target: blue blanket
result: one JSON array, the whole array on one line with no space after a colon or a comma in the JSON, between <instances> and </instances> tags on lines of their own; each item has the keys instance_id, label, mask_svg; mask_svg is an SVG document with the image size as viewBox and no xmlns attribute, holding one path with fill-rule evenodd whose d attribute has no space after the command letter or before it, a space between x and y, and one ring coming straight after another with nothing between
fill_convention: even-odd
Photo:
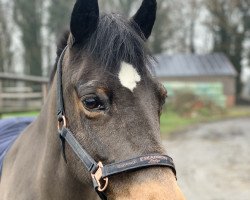
<instances>
[{"instance_id":1,"label":"blue blanket","mask_svg":"<svg viewBox=\"0 0 250 200\"><path fill-rule=\"evenodd\" d=\"M13 118L0 120L0 176L1 174L2 166L4 158L8 150L20 134L34 119L34 118L29 117L31 118Z\"/></svg>"}]
</instances>

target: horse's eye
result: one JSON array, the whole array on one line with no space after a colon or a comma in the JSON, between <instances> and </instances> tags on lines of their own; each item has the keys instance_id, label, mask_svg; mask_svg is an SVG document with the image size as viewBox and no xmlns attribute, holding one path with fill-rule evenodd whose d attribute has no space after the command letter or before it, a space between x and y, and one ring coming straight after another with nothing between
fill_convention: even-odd
<instances>
[{"instance_id":1,"label":"horse's eye","mask_svg":"<svg viewBox=\"0 0 250 200\"><path fill-rule=\"evenodd\" d=\"M95 96L93 97L88 97L83 100L83 104L86 109L91 111L92 110L105 110L105 104L101 101L99 97Z\"/></svg>"}]
</instances>

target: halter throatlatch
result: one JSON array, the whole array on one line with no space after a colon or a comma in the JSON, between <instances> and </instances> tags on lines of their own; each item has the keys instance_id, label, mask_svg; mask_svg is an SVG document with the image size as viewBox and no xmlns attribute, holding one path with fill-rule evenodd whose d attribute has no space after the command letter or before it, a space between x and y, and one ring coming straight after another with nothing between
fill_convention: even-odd
<instances>
[{"instance_id":1,"label":"halter throatlatch","mask_svg":"<svg viewBox=\"0 0 250 200\"><path fill-rule=\"evenodd\" d=\"M67 127L67 120L65 115L63 95L62 78L62 64L63 58L67 48L66 46L61 55L58 61L57 68L58 77L57 78L57 107L58 129L59 135L62 142L63 155L66 161L65 150L65 140L71 148L81 161L90 174L92 178L93 186L99 196L103 200L108 199L104 193L108 186L108 177L125 172L137 170L144 168L151 167L161 166L171 168L176 177L175 166L173 162L172 158L166 155L156 154L143 155L138 157L123 161L104 165L100 162L97 163L88 153L81 145L76 139L71 131Z\"/></svg>"}]
</instances>

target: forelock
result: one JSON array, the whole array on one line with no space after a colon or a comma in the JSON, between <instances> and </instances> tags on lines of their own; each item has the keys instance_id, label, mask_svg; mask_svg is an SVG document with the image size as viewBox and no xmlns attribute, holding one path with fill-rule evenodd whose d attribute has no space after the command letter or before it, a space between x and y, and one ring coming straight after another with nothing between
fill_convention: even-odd
<instances>
[{"instance_id":1,"label":"forelock","mask_svg":"<svg viewBox=\"0 0 250 200\"><path fill-rule=\"evenodd\" d=\"M124 61L131 64L137 68L141 68L143 66L149 66L152 58L147 47L146 48L145 39L143 35L139 30L138 26L132 21L126 19L118 14L103 14L100 18L97 29L84 47L84 48L96 61L100 62L99 64L106 69L111 68L117 67Z\"/></svg>"}]
</instances>

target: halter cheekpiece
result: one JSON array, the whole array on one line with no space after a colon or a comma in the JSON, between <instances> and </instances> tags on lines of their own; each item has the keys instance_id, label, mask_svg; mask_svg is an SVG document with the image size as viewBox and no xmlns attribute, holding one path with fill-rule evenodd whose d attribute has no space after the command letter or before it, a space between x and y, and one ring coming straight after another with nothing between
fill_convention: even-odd
<instances>
[{"instance_id":1,"label":"halter cheekpiece","mask_svg":"<svg viewBox=\"0 0 250 200\"><path fill-rule=\"evenodd\" d=\"M62 142L63 155L65 159L65 141L66 141L78 157L89 172L92 179L94 189L102 200L106 200L107 198L104 192L108 186L108 179L110 176L126 172L138 170L143 168L161 166L171 168L176 177L176 172L174 163L172 158L166 155L156 154L143 155L138 157L123 161L109 164L103 166L102 162L96 162L87 152L80 144L76 139L71 131L67 127L67 123L65 115L64 102L63 98L62 65L63 58L65 54L67 47L66 46L59 58L57 65L57 71L58 75L57 80L57 107L58 129L59 135Z\"/></svg>"}]
</instances>

